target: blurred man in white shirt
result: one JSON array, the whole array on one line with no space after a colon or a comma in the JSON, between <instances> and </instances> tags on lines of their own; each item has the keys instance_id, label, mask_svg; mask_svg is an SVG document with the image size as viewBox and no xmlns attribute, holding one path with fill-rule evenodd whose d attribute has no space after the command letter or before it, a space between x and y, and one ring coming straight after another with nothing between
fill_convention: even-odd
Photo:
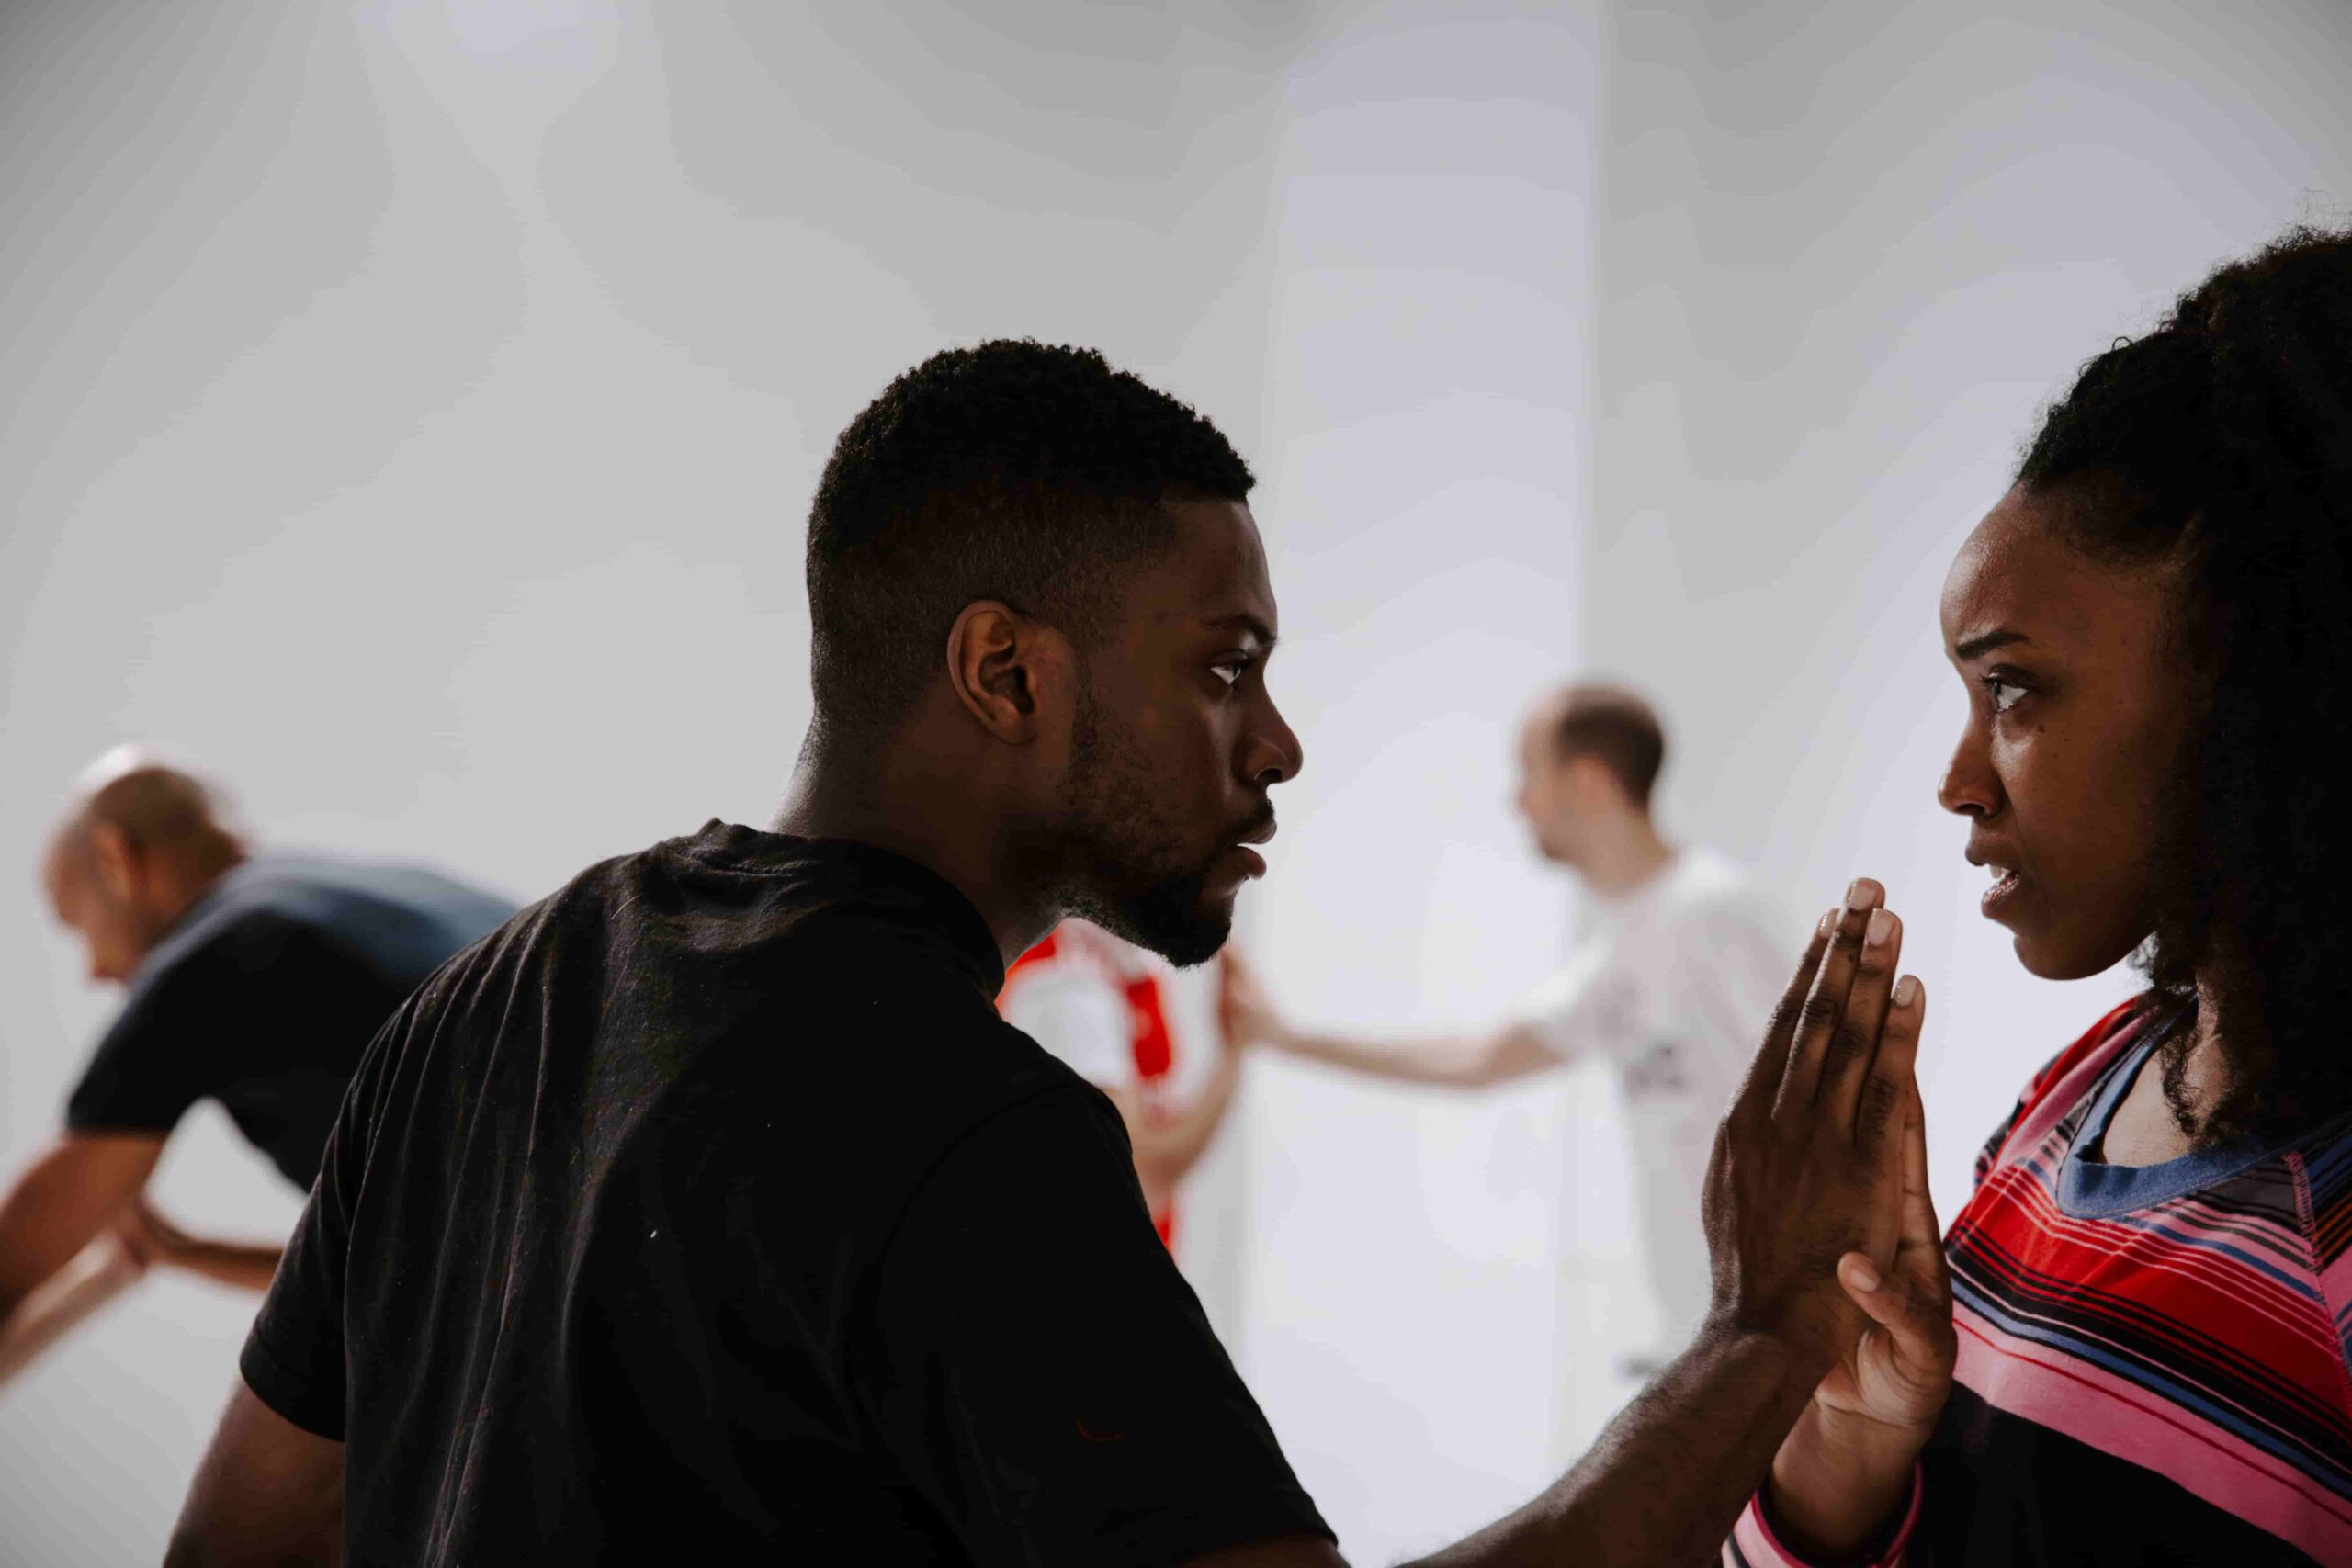
<instances>
[{"instance_id":1,"label":"blurred man in white shirt","mask_svg":"<svg viewBox=\"0 0 2352 1568\"><path fill-rule=\"evenodd\" d=\"M1225 1025L1237 1044L1257 1043L1389 1080L1461 1087L1490 1086L1596 1056L1613 1064L1623 1089L1645 1267L1662 1314L1654 1351L1661 1362L1694 1335L1710 1300L1709 1262L1701 1221L1701 1194L1714 1130L1740 1082L1784 985L1784 955L1802 933L1729 860L1703 848L1679 848L1659 835L1649 805L1665 753L1663 732L1650 706L1634 694L1611 687L1578 683L1549 694L1532 714L1521 735L1520 806L1543 855L1576 874L1589 896L1589 933L1565 965L1506 1018L1481 1030L1419 1038L1356 1041L1297 1028L1275 1013L1253 976L1228 962Z\"/></svg>"}]
</instances>

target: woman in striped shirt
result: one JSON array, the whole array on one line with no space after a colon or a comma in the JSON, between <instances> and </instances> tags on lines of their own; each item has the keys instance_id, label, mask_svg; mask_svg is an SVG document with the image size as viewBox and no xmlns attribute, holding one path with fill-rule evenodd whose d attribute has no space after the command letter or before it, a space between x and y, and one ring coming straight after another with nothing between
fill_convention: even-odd
<instances>
[{"instance_id":1,"label":"woman in striped shirt","mask_svg":"<svg viewBox=\"0 0 2352 1568\"><path fill-rule=\"evenodd\" d=\"M1968 857L1995 874L1983 904L2036 976L2083 977L2136 952L2150 986L2038 1073L1979 1162L1976 1190L1942 1241L1916 1170L1901 1253L1883 1273L1849 1258L1840 1278L1875 1325L1821 1386L1725 1551L1726 1562L2027 1564L2352 1562L2352 800L2329 742L2352 711L2352 233L2301 231L2199 285L2154 332L2099 355L2047 417L2010 491L1962 547L1943 591L1943 637L1973 700L1939 799L1969 821Z\"/></svg>"}]
</instances>

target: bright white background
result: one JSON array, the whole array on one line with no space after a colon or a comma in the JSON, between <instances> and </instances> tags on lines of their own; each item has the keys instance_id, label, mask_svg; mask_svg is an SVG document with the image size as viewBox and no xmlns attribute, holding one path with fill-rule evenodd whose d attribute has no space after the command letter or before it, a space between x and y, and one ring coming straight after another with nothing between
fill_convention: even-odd
<instances>
[{"instance_id":1,"label":"bright white background","mask_svg":"<svg viewBox=\"0 0 2352 1568\"><path fill-rule=\"evenodd\" d=\"M1573 908L1508 815L1510 729L1537 686L1589 660L1657 692L1677 733L1667 822L1759 864L1785 897L1810 908L1866 869L1893 886L1938 1009L1927 1068L1943 1201L2022 1076L2123 988L2027 982L1971 911L1978 883L1928 796L1960 699L1932 642L1935 585L2054 383L2208 265L2352 185L2344 94L2352 21L2321 0L2250 11L2060 0L1994 10L1839 0L1793 30L1715 5L1260 5L784 7L556 3L127 8L55 3L0 15L0 1168L39 1147L107 1010L32 894L39 842L72 773L119 739L175 743L232 784L267 840L435 858L519 897L711 815L764 820L807 717L800 517L832 434L893 373L939 346L1006 333L1090 343L1209 412L1255 461L1287 636L1275 682L1308 749L1247 935L1283 1001L1315 1020L1388 1030L1498 1009L1560 955ZM1609 1351L1641 1326L1605 1083L1447 1102L1263 1065L1193 1213L1194 1269L1300 1471L1360 1562L1428 1546L1516 1502L1607 1408ZM0 1398L0 1564L152 1562L230 1378L251 1300L159 1279ZM296 1201L206 1112L166 1161L164 1203L210 1226L282 1230Z\"/></svg>"}]
</instances>

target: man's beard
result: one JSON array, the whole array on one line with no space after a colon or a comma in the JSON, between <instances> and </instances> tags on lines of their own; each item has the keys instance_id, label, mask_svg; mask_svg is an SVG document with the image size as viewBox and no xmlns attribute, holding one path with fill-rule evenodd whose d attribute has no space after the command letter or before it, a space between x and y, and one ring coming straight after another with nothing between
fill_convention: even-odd
<instances>
[{"instance_id":1,"label":"man's beard","mask_svg":"<svg viewBox=\"0 0 2352 1568\"><path fill-rule=\"evenodd\" d=\"M1205 893L1215 860L1193 863L1175 844L1176 836L1163 820L1151 772L1081 683L1073 729L1062 899L1068 909L1182 967L1199 964L1215 955L1229 936L1232 916L1230 903L1212 905Z\"/></svg>"}]
</instances>

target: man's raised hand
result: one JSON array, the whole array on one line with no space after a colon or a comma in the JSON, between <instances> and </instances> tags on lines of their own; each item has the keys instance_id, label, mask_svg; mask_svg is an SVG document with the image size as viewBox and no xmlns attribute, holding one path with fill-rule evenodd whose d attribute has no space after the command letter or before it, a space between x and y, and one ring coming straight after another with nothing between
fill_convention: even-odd
<instances>
[{"instance_id":1,"label":"man's raised hand","mask_svg":"<svg viewBox=\"0 0 2352 1568\"><path fill-rule=\"evenodd\" d=\"M1844 905L1824 916L1771 1021L1742 1089L1719 1130L1707 1178L1705 1213L1715 1283L1711 1332L1763 1334L1822 1372L1849 1350L1867 1323L1838 1281L1839 1262L1850 1253L1882 1274L1892 1268L1902 1227L1905 1116L1917 1095L1912 1077L1926 998L1916 978L1896 979L1902 929L1877 883L1864 877L1852 884Z\"/></svg>"}]
</instances>

